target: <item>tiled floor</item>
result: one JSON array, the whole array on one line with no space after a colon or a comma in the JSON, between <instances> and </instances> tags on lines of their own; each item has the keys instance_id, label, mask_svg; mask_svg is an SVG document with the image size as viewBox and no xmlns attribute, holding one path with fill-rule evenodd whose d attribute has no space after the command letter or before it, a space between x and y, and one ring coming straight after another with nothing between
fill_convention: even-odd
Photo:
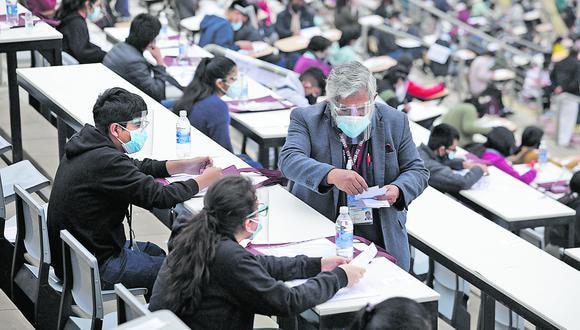
<instances>
[{"instance_id":1,"label":"tiled floor","mask_svg":"<svg viewBox=\"0 0 580 330\"><path fill-rule=\"evenodd\" d=\"M26 319L22 314L16 307L9 298L4 292L5 291L0 290L0 320L1 324L0 328L7 330L18 330L35 329Z\"/></svg>"}]
</instances>

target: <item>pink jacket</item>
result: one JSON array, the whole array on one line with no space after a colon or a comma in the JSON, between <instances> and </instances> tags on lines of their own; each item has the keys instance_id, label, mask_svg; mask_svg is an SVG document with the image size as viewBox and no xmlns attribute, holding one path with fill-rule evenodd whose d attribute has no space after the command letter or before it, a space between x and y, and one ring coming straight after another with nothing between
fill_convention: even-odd
<instances>
[{"instance_id":1,"label":"pink jacket","mask_svg":"<svg viewBox=\"0 0 580 330\"><path fill-rule=\"evenodd\" d=\"M535 169L531 169L527 172L521 175L511 167L511 166L502 155L493 150L486 150L480 158L486 160L492 165L512 176L527 184L531 183L536 177L537 173Z\"/></svg>"},{"instance_id":2,"label":"pink jacket","mask_svg":"<svg viewBox=\"0 0 580 330\"><path fill-rule=\"evenodd\" d=\"M294 71L300 74L301 74L309 68L314 66L315 67L320 68L323 72L325 76L328 76L331 70L331 66L328 64L318 60L311 58L310 57L306 55L302 55L298 60L295 65L294 67Z\"/></svg>"}]
</instances>

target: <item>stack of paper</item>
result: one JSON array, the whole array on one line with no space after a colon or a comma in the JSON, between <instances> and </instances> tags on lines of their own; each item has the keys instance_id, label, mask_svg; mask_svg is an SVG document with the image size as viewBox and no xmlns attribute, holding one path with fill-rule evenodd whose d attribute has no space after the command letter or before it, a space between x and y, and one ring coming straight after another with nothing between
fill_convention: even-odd
<instances>
[{"instance_id":1,"label":"stack of paper","mask_svg":"<svg viewBox=\"0 0 580 330\"><path fill-rule=\"evenodd\" d=\"M365 207L375 208L379 208L390 207L390 204L385 200L378 200L374 197L385 195L386 191L386 187L373 186L366 191L361 194L354 196L356 201L361 201Z\"/></svg>"}]
</instances>

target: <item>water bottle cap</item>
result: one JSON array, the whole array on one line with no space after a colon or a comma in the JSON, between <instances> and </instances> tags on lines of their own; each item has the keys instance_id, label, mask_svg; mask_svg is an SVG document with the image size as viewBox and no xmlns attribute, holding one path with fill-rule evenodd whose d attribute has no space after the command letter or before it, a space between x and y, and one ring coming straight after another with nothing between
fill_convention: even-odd
<instances>
[{"instance_id":1,"label":"water bottle cap","mask_svg":"<svg viewBox=\"0 0 580 330\"><path fill-rule=\"evenodd\" d=\"M341 206L340 209L340 214L348 214L348 206Z\"/></svg>"},{"instance_id":2,"label":"water bottle cap","mask_svg":"<svg viewBox=\"0 0 580 330\"><path fill-rule=\"evenodd\" d=\"M187 111L185 110L180 110L179 112L179 116L182 117L187 117Z\"/></svg>"}]
</instances>

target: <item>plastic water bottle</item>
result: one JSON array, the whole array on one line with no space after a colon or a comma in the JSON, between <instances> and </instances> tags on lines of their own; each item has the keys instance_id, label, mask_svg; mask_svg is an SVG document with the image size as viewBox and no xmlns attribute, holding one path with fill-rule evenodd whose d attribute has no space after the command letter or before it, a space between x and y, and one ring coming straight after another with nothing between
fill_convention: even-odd
<instances>
[{"instance_id":1,"label":"plastic water bottle","mask_svg":"<svg viewBox=\"0 0 580 330\"><path fill-rule=\"evenodd\" d=\"M347 206L340 206L340 213L336 221L336 233L335 242L337 251L337 255L348 259L352 259L353 255L353 223L349 215L348 208Z\"/></svg>"},{"instance_id":2,"label":"plastic water bottle","mask_svg":"<svg viewBox=\"0 0 580 330\"><path fill-rule=\"evenodd\" d=\"M548 161L548 152L546 144L544 140L542 140L538 149L538 162L540 166L544 166Z\"/></svg>"},{"instance_id":3,"label":"plastic water bottle","mask_svg":"<svg viewBox=\"0 0 580 330\"><path fill-rule=\"evenodd\" d=\"M180 34L179 43L179 50L178 61L180 65L184 65L187 63L185 63L187 59L187 53L189 45L187 38L185 34L186 33L181 32Z\"/></svg>"},{"instance_id":4,"label":"plastic water bottle","mask_svg":"<svg viewBox=\"0 0 580 330\"><path fill-rule=\"evenodd\" d=\"M165 12L161 12L159 16L159 20L161 25L160 33L159 34L160 38L164 40L168 39L168 20Z\"/></svg>"},{"instance_id":5,"label":"plastic water bottle","mask_svg":"<svg viewBox=\"0 0 580 330\"><path fill-rule=\"evenodd\" d=\"M190 151L191 136L190 135L191 131L191 127L189 121L187 117L187 111L181 110L179 113L179 118L176 124L176 153L178 158L184 158L188 156Z\"/></svg>"},{"instance_id":6,"label":"plastic water bottle","mask_svg":"<svg viewBox=\"0 0 580 330\"><path fill-rule=\"evenodd\" d=\"M6 21L9 26L14 26L18 25L18 1L16 0L6 0Z\"/></svg>"}]
</instances>

